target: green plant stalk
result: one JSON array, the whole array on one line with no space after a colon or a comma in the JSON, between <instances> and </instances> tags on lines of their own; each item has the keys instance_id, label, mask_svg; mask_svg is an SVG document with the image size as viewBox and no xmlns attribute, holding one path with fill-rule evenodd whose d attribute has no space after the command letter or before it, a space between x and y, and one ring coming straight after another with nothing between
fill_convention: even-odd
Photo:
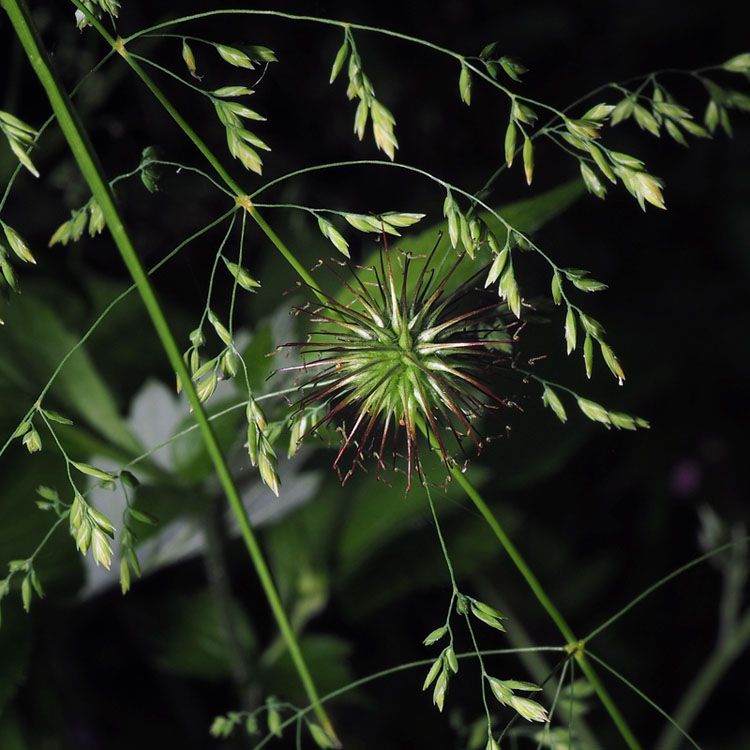
<instances>
[{"instance_id":1,"label":"green plant stalk","mask_svg":"<svg viewBox=\"0 0 750 750\"><path fill-rule=\"evenodd\" d=\"M589 661L583 652L583 643L578 641L566 621L546 593L526 562L505 532L484 500L458 467L453 467L450 472L475 505L523 577L542 606L547 612L566 640L568 652L574 655L582 670L628 746L629 750L640 750L641 746Z\"/></svg>"},{"instance_id":2,"label":"green plant stalk","mask_svg":"<svg viewBox=\"0 0 750 750\"><path fill-rule=\"evenodd\" d=\"M105 40L125 61L145 85L179 127L193 143L227 186L236 196L238 204L246 210L283 256L311 289L317 293L319 288L308 272L262 218L243 189L231 176L206 144L186 121L136 60L127 52L124 41L120 38L116 39L89 12L78 0L72 0L73 4L86 15L88 19Z\"/></svg>"},{"instance_id":3,"label":"green plant stalk","mask_svg":"<svg viewBox=\"0 0 750 750\"><path fill-rule=\"evenodd\" d=\"M171 365L180 378L230 507L238 522L242 536L303 685L319 720L334 742L338 744L331 722L321 704L317 691L281 602L270 572L247 516L223 454L193 385L191 379L157 298L127 233L101 166L75 109L52 69L24 0L0 0L7 13L31 65L44 88L59 124L82 173L104 214L108 227L148 311Z\"/></svg>"}]
</instances>

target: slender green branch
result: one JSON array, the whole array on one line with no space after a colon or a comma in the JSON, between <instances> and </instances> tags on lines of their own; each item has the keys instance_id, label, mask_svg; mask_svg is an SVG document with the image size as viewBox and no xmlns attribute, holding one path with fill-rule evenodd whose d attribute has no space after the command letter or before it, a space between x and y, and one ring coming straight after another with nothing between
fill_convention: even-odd
<instances>
[{"instance_id":1,"label":"slender green branch","mask_svg":"<svg viewBox=\"0 0 750 750\"><path fill-rule=\"evenodd\" d=\"M641 747L624 718L583 652L582 643L578 641L566 621L548 596L522 556L505 532L484 500L458 467L453 467L451 471L452 475L475 505L523 577L542 606L556 625L567 642L568 648L574 655L584 673L630 749L637 750Z\"/></svg>"},{"instance_id":2,"label":"slender green branch","mask_svg":"<svg viewBox=\"0 0 750 750\"><path fill-rule=\"evenodd\" d=\"M114 307L137 288L134 283L111 301L99 315L76 343L63 357L36 398L34 403L41 403L52 386L54 381L70 359L86 342ZM232 214L237 209L233 208L199 230L180 243L148 271L149 277L153 274L188 244L219 224ZM12 434L0 448L0 457L4 454L13 439ZM130 461L129 465L147 458L153 451L149 451ZM33 405L21 421L22 422L30 418L36 409Z\"/></svg>"},{"instance_id":3,"label":"slender green branch","mask_svg":"<svg viewBox=\"0 0 750 750\"><path fill-rule=\"evenodd\" d=\"M377 27L312 16L295 14L280 11L257 9L218 9L189 15L165 21L137 31L125 39L126 43L147 35L152 35L161 29L218 15L258 15L282 18L288 20L314 23L346 29L368 32L373 32L419 45L460 60L464 57L458 53L425 40L402 33Z\"/></svg>"},{"instance_id":4,"label":"slender green branch","mask_svg":"<svg viewBox=\"0 0 750 750\"><path fill-rule=\"evenodd\" d=\"M376 672L344 685L321 697L321 703L325 704L343 695L367 684L402 672L431 665L435 659L429 658L416 661L405 663ZM503 649L481 650L482 656L516 654L529 651L550 652L560 652L564 650L560 647L535 647L526 649ZM307 707L285 720L281 725L282 729L294 723L298 718L310 712L311 708ZM253 750L259 750L266 744L274 739L275 735L270 734L254 746ZM477 658L477 653L473 651L455 655L458 660Z\"/></svg>"},{"instance_id":5,"label":"slender green branch","mask_svg":"<svg viewBox=\"0 0 750 750\"><path fill-rule=\"evenodd\" d=\"M584 640L588 643L598 634L617 620L633 607L656 590L671 580L700 563L705 561L731 547L740 543L750 540L750 536L745 538L727 543L693 560L671 572L649 587L631 601L623 608L592 631L589 634Z\"/></svg>"},{"instance_id":6,"label":"slender green branch","mask_svg":"<svg viewBox=\"0 0 750 750\"><path fill-rule=\"evenodd\" d=\"M437 516L429 486L425 484L424 487L433 520L438 537L441 549L449 574L454 595L458 592L458 588L453 567Z\"/></svg>"},{"instance_id":7,"label":"slender green branch","mask_svg":"<svg viewBox=\"0 0 750 750\"><path fill-rule=\"evenodd\" d=\"M631 682L594 654L586 650L586 655L622 682L659 713L697 750L701 750L700 746L689 735L671 716Z\"/></svg>"},{"instance_id":8,"label":"slender green branch","mask_svg":"<svg viewBox=\"0 0 750 750\"><path fill-rule=\"evenodd\" d=\"M251 526L221 449L193 385L191 379L158 300L122 221L111 190L81 121L67 94L56 78L24 0L0 0L7 12L29 60L49 99L56 117L83 174L103 212L107 224L126 265L139 291L172 367L181 379L206 446L230 506L239 524L242 536L264 589L265 593L312 705L319 719L333 740L337 742L335 733L328 717L319 700L318 694L278 594L269 569Z\"/></svg>"},{"instance_id":9,"label":"slender green branch","mask_svg":"<svg viewBox=\"0 0 750 750\"><path fill-rule=\"evenodd\" d=\"M103 37L123 58L184 133L193 143L236 197L238 205L245 208L261 229L310 288L317 292L318 286L304 267L299 263L294 255L271 229L254 207L246 193L227 171L219 160L153 81L136 59L126 49L127 40L115 39L97 22L95 27ZM78 0L70 0L82 11L88 13Z\"/></svg>"}]
</instances>

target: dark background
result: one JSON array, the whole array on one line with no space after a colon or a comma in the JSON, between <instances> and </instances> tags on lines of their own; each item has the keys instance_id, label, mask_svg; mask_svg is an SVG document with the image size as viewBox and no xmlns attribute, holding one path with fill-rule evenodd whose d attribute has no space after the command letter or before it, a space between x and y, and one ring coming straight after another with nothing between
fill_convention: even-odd
<instances>
[{"instance_id":1,"label":"dark background","mask_svg":"<svg viewBox=\"0 0 750 750\"><path fill-rule=\"evenodd\" d=\"M690 149L641 132L632 121L608 132L609 146L643 158L651 172L664 178L668 211L641 210L619 185L602 202L586 194L534 237L557 262L589 269L611 289L580 301L605 327L629 377L618 389L599 362L592 383L584 383L581 362L563 359L559 319L533 336L532 345L551 348L549 371L590 398L647 417L652 429L638 434L607 432L575 416L564 428L538 406L538 393L518 393L525 414L512 420L513 438L495 443L477 462L483 491L576 633L588 632L659 578L698 555L699 509L709 505L729 528L747 524L747 292L750 273L750 117L735 111L733 140L719 131L711 141L690 139ZM208 747L211 718L241 703L230 672L212 680L154 658L153 640L164 638L152 608L167 593L193 594L206 584L204 565L195 559L146 578L124 601L117 590L78 603L81 572L66 558L72 572L27 619L4 623L0 642L25 628L23 658L6 692L0 728L1 748ZM561 108L607 82L627 80L653 70L705 67L750 50L746 19L726 3L610 3L281 3L277 9L389 28L471 55L491 41L530 68L516 91ZM281 62L270 66L250 104L269 118L255 129L275 149L264 158L266 179L315 163L378 156L369 133L361 144L350 134L355 105L346 100L344 77L328 87L328 70L343 36L338 28L259 17L214 19L182 31L229 44L262 44L275 50ZM381 35L355 32L358 49L378 95L397 117L398 158L474 191L502 161L508 101L476 80L470 109L459 102L456 61ZM308 625L310 633L334 635L349 645L348 663L356 677L423 656L418 643L441 622L450 593L432 530L423 514L416 514L381 542L353 574L328 556L329 606ZM79 336L102 306L91 290L95 279L122 285L126 275L108 239L44 250L50 233L89 196L57 132L49 131L38 152L39 181L21 177L2 215L37 248L38 267L21 275L22 288L46 298ZM714 645L723 582L717 567L705 563L646 599L596 641L596 651L669 712ZM346 747L463 747L463 728L479 716L478 682L466 668L450 695L444 717L419 692L422 670L374 684L331 709ZM135 168L146 145L156 145L165 158L198 165L194 150L124 66L113 60L82 94L79 104L109 176ZM419 209L438 221L443 196L434 186L400 171L366 167L315 174L287 183L266 200L369 212ZM154 263L185 236L217 216L227 202L200 182L165 173L154 197L130 182L118 193L144 262ZM508 607L533 643L559 643L559 637L518 576L471 513L443 503L466 587ZM148 374L172 381L142 314L134 306L114 342L95 338L88 349L124 411ZM748 744L746 654L727 670L694 726L694 736L704 748L742 748ZM155 282L182 340L202 309L205 280L214 256L211 244L182 253ZM65 82L76 82L106 51L91 29L80 35L58 4L33 2L37 22ZM0 107L38 124L49 111L3 16L1 64L6 72ZM534 186L527 189L518 166L502 177L490 201L496 206L538 194L579 175L574 161L544 142L538 146ZM240 311L245 325L271 314L293 280L271 249L255 237L250 265L265 289ZM231 583L265 646L274 630L242 551L230 543L226 554ZM613 679L606 682L645 747L653 747L663 724L659 715ZM157 77L196 129L218 153L225 153L223 132L205 103ZM160 19L203 9L200 3L139 3L123 0L121 35ZM284 212L266 216L309 265L323 251L314 227ZM678 75L662 81L700 119L707 100L701 86ZM207 89L246 80L194 46ZM10 432L33 394L2 386L3 435ZM264 672L258 657L251 678L255 699L274 689L293 691L294 682ZM364 501L374 486L361 476L343 496L331 477L324 486L331 503ZM182 75L178 40L138 48ZM594 700L590 720L605 748L623 746ZM0 482L11 493L13 468L35 469L19 452L3 458ZM545 289L545 270L530 260L521 278L534 292ZM328 466L331 453L321 450L308 460L313 469ZM260 183L234 163L230 171L249 187ZM717 79L747 93L748 81L719 74ZM498 662L497 669L523 678L525 666ZM34 536L11 555L23 556L38 543ZM421 503L416 492L397 503ZM3 147L3 175L12 165ZM355 254L374 247L363 239Z\"/></svg>"}]
</instances>

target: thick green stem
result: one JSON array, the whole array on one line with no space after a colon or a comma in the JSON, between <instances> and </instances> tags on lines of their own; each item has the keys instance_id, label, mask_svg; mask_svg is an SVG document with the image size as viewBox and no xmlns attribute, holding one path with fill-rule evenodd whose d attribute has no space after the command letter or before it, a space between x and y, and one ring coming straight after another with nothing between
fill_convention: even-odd
<instances>
[{"instance_id":1,"label":"thick green stem","mask_svg":"<svg viewBox=\"0 0 750 750\"><path fill-rule=\"evenodd\" d=\"M589 661L583 651L583 643L578 641L564 618L545 592L540 583L503 529L482 497L458 468L454 467L450 472L463 489L479 511L541 604L556 625L567 642L567 648L575 657L582 670L618 729L630 750L640 750L641 746Z\"/></svg>"},{"instance_id":2,"label":"thick green stem","mask_svg":"<svg viewBox=\"0 0 750 750\"><path fill-rule=\"evenodd\" d=\"M110 187L81 121L67 94L58 81L49 61L24 0L0 0L8 14L31 65L45 90L62 131L94 196L102 210L109 229L125 263L137 287L172 367L180 378L230 507L238 522L242 536L262 584L264 591L308 696L320 721L334 741L338 742L330 721L321 703L298 643L282 605L270 572L249 521L223 454L197 394L180 352L152 287L128 235L115 203Z\"/></svg>"}]
</instances>

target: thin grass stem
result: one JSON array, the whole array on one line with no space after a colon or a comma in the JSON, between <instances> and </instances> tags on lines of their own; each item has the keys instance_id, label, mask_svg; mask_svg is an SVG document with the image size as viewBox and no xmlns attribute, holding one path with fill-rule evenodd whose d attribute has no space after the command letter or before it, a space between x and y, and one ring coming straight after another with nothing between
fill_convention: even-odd
<instances>
[{"instance_id":1,"label":"thin grass stem","mask_svg":"<svg viewBox=\"0 0 750 750\"><path fill-rule=\"evenodd\" d=\"M232 511L238 522L244 541L298 673L317 716L334 743L339 744L331 722L320 703L318 694L290 623L284 610L267 564L251 526L222 451L194 387L176 342L148 277L140 261L121 218L110 187L83 125L66 92L57 79L24 0L1 0L30 63L45 90L62 131L85 179L103 212L108 227L139 292L172 367L180 378L196 419L200 426L202 437Z\"/></svg>"},{"instance_id":2,"label":"thin grass stem","mask_svg":"<svg viewBox=\"0 0 750 750\"><path fill-rule=\"evenodd\" d=\"M582 646L582 642L578 641L562 615L546 593L538 580L520 553L507 535L482 497L465 476L461 470L454 466L451 470L451 474L464 490L481 514L531 589L537 599L566 639L568 649L575 657L586 677L591 684L630 750L640 750L641 746L624 718L590 663L586 658Z\"/></svg>"}]
</instances>

